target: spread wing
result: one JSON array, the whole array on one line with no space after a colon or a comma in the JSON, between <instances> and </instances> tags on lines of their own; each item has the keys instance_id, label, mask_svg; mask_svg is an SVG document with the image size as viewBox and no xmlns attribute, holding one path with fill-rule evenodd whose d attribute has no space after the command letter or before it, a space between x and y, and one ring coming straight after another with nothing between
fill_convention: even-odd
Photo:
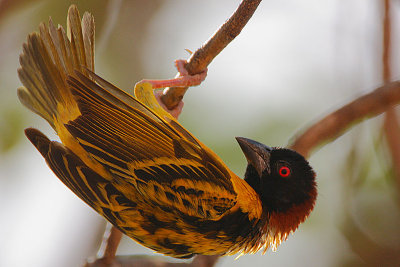
<instances>
[{"instance_id":1,"label":"spread wing","mask_svg":"<svg viewBox=\"0 0 400 267\"><path fill-rule=\"evenodd\" d=\"M126 198L134 200L140 198L145 202L154 204L174 212L181 213L202 218L216 219L236 204L236 196L231 179L232 174L218 157L196 139L177 122L172 119L167 120L161 117L134 98L92 73L88 76L76 71L76 75L68 77L67 82L73 95L77 102L81 115L65 124L65 128L79 143L90 156L94 160L102 165L111 175L113 183ZM117 186L127 183L134 186L136 192L123 189L131 187ZM80 176L76 179L85 179ZM91 194L86 194L89 199Z\"/></svg>"}]
</instances>

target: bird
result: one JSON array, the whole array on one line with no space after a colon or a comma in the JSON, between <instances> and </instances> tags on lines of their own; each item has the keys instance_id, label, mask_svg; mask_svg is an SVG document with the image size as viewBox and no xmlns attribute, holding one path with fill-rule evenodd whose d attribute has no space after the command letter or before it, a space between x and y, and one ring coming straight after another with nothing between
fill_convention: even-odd
<instances>
[{"instance_id":1,"label":"bird","mask_svg":"<svg viewBox=\"0 0 400 267\"><path fill-rule=\"evenodd\" d=\"M159 104L153 92L155 83L147 80L137 83L135 87L135 97L125 92L96 74L94 70L94 17L86 11L81 19L77 6L73 5L68 10L66 32L62 26L55 27L50 17L48 25L41 23L38 32L31 33L23 45L18 72L22 85L17 92L22 104L45 119L56 132L61 142L51 140L39 130L32 128L25 129L26 136L40 153L56 176L76 195L123 233L137 242L157 252L177 258L189 258L195 255L226 255L254 253L271 248L275 250L310 214L314 207L317 196L316 174L306 159L298 153L287 148L271 147L245 137L235 137L247 161L247 165L243 179L238 176L210 149L189 132L167 111Z\"/></svg>"}]
</instances>

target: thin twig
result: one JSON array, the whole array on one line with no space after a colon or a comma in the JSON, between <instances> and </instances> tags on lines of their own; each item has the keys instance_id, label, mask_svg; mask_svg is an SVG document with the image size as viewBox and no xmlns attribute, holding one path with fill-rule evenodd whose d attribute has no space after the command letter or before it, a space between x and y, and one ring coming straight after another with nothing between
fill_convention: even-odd
<instances>
[{"instance_id":1,"label":"thin twig","mask_svg":"<svg viewBox=\"0 0 400 267\"><path fill-rule=\"evenodd\" d=\"M104 258L106 264L111 264L111 263L115 258L116 252L119 244L122 237L122 232L121 232L116 228L113 226L112 226L110 235L107 241L107 243L103 258Z\"/></svg>"},{"instance_id":2,"label":"thin twig","mask_svg":"<svg viewBox=\"0 0 400 267\"><path fill-rule=\"evenodd\" d=\"M218 30L205 44L194 52L189 59L185 67L190 75L194 75L202 72L221 51L238 35L247 23L254 13L261 1L262 0L243 0L237 10L233 14ZM174 87L170 88L166 88L163 93L164 94L161 98L163 102L169 109L173 109L182 99L185 93L188 88L183 88Z\"/></svg>"},{"instance_id":3,"label":"thin twig","mask_svg":"<svg viewBox=\"0 0 400 267\"><path fill-rule=\"evenodd\" d=\"M390 82L391 78L391 26L390 5L390 0L384 0L384 10L383 31L383 45L382 60L383 66L382 73L383 81L384 83L389 82Z\"/></svg>"},{"instance_id":4,"label":"thin twig","mask_svg":"<svg viewBox=\"0 0 400 267\"><path fill-rule=\"evenodd\" d=\"M104 250L103 252L101 247L100 253L103 254L101 258L98 259L93 262L87 262L84 267L109 267L113 266L116 262L116 252L121 239L123 234L118 229L113 226L109 227L108 227L104 235L104 240L102 246L104 245Z\"/></svg>"},{"instance_id":5,"label":"thin twig","mask_svg":"<svg viewBox=\"0 0 400 267\"><path fill-rule=\"evenodd\" d=\"M351 127L364 120L378 115L384 112L389 108L399 104L400 102L400 81L388 83L385 85L376 89L370 93L364 95L336 110L311 126L300 135L295 138L292 145L290 147L306 157L308 157L314 149L325 143L332 141L341 135Z\"/></svg>"},{"instance_id":6,"label":"thin twig","mask_svg":"<svg viewBox=\"0 0 400 267\"><path fill-rule=\"evenodd\" d=\"M94 262L85 266L86 267L211 267L215 264L218 259L218 256L206 256L200 255L195 257L193 261L189 263L182 262L176 263L170 262L166 262L163 256L132 255L134 256L117 256L113 262L106 264L101 259Z\"/></svg>"},{"instance_id":7,"label":"thin twig","mask_svg":"<svg viewBox=\"0 0 400 267\"><path fill-rule=\"evenodd\" d=\"M392 160L392 164L397 182L398 188L400 191L400 127L397 114L394 108L392 106L385 114L383 126L383 129L391 156ZM391 79L391 13L391 9L390 0L384 0L384 9L383 32L383 43L382 64L383 62L382 76L385 83L389 82Z\"/></svg>"}]
</instances>

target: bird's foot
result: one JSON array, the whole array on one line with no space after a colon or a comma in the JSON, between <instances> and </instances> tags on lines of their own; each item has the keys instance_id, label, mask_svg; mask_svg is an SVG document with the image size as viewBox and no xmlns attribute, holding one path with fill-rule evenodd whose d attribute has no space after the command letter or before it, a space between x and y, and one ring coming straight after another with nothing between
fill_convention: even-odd
<instances>
[{"instance_id":1,"label":"bird's foot","mask_svg":"<svg viewBox=\"0 0 400 267\"><path fill-rule=\"evenodd\" d=\"M170 114L177 120L182 111L184 104L183 100L180 101L174 108L170 109L164 104L161 98L163 94L162 90L159 90L154 92L155 97L161 107Z\"/></svg>"},{"instance_id":2,"label":"bird's foot","mask_svg":"<svg viewBox=\"0 0 400 267\"><path fill-rule=\"evenodd\" d=\"M172 79L162 80L143 80L139 82L143 83L147 82L151 84L154 89L160 88L171 87L185 87L196 86L200 84L206 78L208 69L207 68L200 73L199 74L191 75L186 70L185 66L188 62L185 60L176 60L175 65L178 71L179 72L178 77Z\"/></svg>"}]
</instances>

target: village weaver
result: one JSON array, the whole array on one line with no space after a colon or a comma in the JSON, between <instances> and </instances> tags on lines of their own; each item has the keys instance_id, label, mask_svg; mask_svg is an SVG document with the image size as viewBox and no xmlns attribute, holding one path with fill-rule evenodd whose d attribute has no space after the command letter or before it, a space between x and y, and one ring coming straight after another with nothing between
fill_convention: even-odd
<instances>
[{"instance_id":1,"label":"village weaver","mask_svg":"<svg viewBox=\"0 0 400 267\"><path fill-rule=\"evenodd\" d=\"M317 195L315 174L306 160L296 152L285 148L272 148L252 140L236 137L248 163L244 179L239 178L222 161L219 157L184 128L157 101L153 92L154 87L173 85L186 85L187 76L166 83L154 81L142 81L135 86L135 98L100 77L94 73L94 18L86 12L81 20L77 7L71 6L68 13L68 27L67 34L61 26L55 27L50 18L49 25L41 24L39 33L30 34L20 57L19 77L24 86L18 89L19 100L27 107L45 119L57 133L62 143L51 141L38 130L31 128L25 130L26 135L42 155L57 177L80 198L122 232L143 245L163 254L179 258L189 258L196 254L209 255L228 255L238 253L253 253L270 247L274 249L308 217L313 208Z\"/></svg>"}]
</instances>

